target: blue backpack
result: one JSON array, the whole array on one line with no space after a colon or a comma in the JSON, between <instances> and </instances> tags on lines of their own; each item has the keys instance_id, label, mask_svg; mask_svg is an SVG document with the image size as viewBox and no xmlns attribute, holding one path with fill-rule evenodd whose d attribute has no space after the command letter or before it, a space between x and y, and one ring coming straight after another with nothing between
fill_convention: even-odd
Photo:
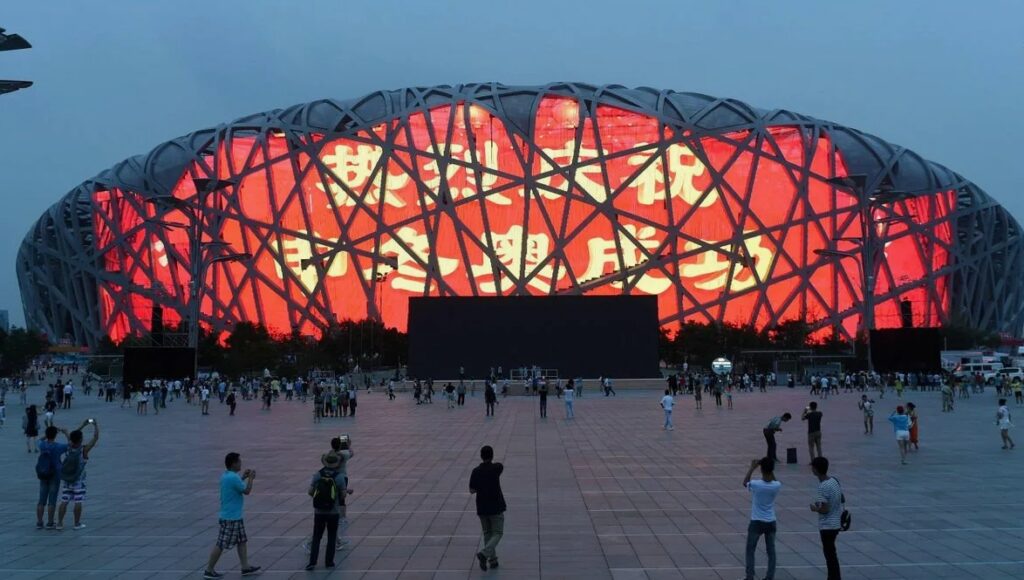
<instances>
[{"instance_id":1,"label":"blue backpack","mask_svg":"<svg viewBox=\"0 0 1024 580\"><path fill-rule=\"evenodd\" d=\"M56 476L59 469L59 459L54 451L49 449L40 453L35 466L37 478L41 481L48 481L52 479Z\"/></svg>"}]
</instances>

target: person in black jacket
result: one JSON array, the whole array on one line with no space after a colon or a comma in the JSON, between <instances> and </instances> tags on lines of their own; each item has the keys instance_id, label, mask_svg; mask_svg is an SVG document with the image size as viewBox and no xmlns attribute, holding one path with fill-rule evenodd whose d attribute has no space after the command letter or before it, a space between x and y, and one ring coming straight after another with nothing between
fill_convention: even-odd
<instances>
[{"instance_id":1,"label":"person in black jacket","mask_svg":"<svg viewBox=\"0 0 1024 580\"><path fill-rule=\"evenodd\" d=\"M493 416L497 397L492 383L488 383L485 392L485 396L486 416Z\"/></svg>"},{"instance_id":2,"label":"person in black jacket","mask_svg":"<svg viewBox=\"0 0 1024 580\"><path fill-rule=\"evenodd\" d=\"M503 464L493 462L494 451L491 446L482 446L480 453L482 463L473 469L469 483L470 493L475 494L477 513L481 521L484 547L476 554L481 569L485 571L489 568L498 568L496 548L503 534L504 514L507 507L501 490L500 477L503 471Z\"/></svg>"}]
</instances>

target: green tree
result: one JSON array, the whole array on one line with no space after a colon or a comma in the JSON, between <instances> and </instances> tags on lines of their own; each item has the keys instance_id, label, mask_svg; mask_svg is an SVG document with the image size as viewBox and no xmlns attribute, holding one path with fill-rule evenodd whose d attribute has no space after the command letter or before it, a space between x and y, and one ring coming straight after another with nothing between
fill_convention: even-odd
<instances>
[{"instance_id":1,"label":"green tree","mask_svg":"<svg viewBox=\"0 0 1024 580\"><path fill-rule=\"evenodd\" d=\"M13 326L9 332L0 331L0 374L9 375L21 373L28 367L32 360L46 352L49 346L49 341L40 333Z\"/></svg>"},{"instance_id":2,"label":"green tree","mask_svg":"<svg viewBox=\"0 0 1024 580\"><path fill-rule=\"evenodd\" d=\"M271 369L276 368L280 357L276 342L267 329L262 325L250 322L238 322L225 342L227 349L226 358L223 370L229 374L236 376L248 373L261 371L267 368Z\"/></svg>"}]
</instances>

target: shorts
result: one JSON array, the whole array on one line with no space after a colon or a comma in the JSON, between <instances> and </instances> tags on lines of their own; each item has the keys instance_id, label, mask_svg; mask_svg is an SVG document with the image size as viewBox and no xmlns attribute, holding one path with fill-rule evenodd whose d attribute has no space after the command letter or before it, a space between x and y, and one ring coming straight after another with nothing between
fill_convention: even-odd
<instances>
[{"instance_id":1,"label":"shorts","mask_svg":"<svg viewBox=\"0 0 1024 580\"><path fill-rule=\"evenodd\" d=\"M909 441L910 437L910 432L906 430L900 430L896 432L896 437L897 441Z\"/></svg>"},{"instance_id":2,"label":"shorts","mask_svg":"<svg viewBox=\"0 0 1024 580\"><path fill-rule=\"evenodd\" d=\"M39 496L37 505L41 506L46 505L55 506L57 503L57 499L60 488L60 479L57 477L52 477L50 480L39 480Z\"/></svg>"},{"instance_id":3,"label":"shorts","mask_svg":"<svg viewBox=\"0 0 1024 580\"><path fill-rule=\"evenodd\" d=\"M242 544L247 542L247 538L243 520L225 520L221 519L219 522L219 531L216 546L222 550L229 550L237 545Z\"/></svg>"},{"instance_id":4,"label":"shorts","mask_svg":"<svg viewBox=\"0 0 1024 580\"><path fill-rule=\"evenodd\" d=\"M86 499L86 484L84 480L73 483L64 482L62 487L61 500L62 503L66 503L73 502L77 504L83 503Z\"/></svg>"},{"instance_id":5,"label":"shorts","mask_svg":"<svg viewBox=\"0 0 1024 580\"><path fill-rule=\"evenodd\" d=\"M808 433L808 444L816 444L820 445L821 441L821 431L818 432Z\"/></svg>"}]
</instances>

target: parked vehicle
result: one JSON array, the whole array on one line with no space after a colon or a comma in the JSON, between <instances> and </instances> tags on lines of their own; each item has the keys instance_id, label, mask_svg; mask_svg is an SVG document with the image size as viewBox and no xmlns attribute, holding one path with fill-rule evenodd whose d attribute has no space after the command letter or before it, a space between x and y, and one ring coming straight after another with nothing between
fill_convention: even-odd
<instances>
[{"instance_id":1,"label":"parked vehicle","mask_svg":"<svg viewBox=\"0 0 1024 580\"><path fill-rule=\"evenodd\" d=\"M987 384L991 384L996 375L1004 368L1001 362L984 362L982 363L968 363L959 365L953 373L956 378L963 380L973 380L979 373L982 377L983 381Z\"/></svg>"}]
</instances>

